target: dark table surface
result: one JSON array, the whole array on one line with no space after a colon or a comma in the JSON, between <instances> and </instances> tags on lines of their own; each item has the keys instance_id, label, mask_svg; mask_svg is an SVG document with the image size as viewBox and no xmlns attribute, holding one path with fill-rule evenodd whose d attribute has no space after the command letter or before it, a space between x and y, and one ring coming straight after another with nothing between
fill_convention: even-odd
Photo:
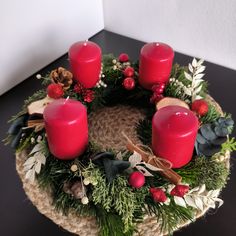
<instances>
[{"instance_id":1,"label":"dark table surface","mask_svg":"<svg viewBox=\"0 0 236 236\"><path fill-rule=\"evenodd\" d=\"M22 188L22 184L15 170L15 166L14 153L9 146L4 146L1 143L0 148L0 185L1 189L0 193L0 235L5 236L30 236L49 235L66 236L71 234L60 228L48 219L39 213L27 198ZM222 235L227 236L236 235L236 222L235 218L236 210L236 172L232 166L230 179L227 186L220 195L225 202L221 208L208 214L204 217L196 222L176 233L173 235L199 235L203 236L216 235ZM232 114L236 120L236 71L221 66L206 62L205 65L207 66L205 79L209 81L210 87L209 86L210 93L221 105L224 110ZM18 111L20 110L24 99L40 88L40 81L35 78L35 74L0 97L1 118L0 121L0 139L3 139L8 128L7 120ZM100 45L104 54L109 53L113 53L118 56L122 52L128 53L133 60L138 59L140 49L145 43L105 31L100 32L90 39ZM67 55L65 55L38 72L43 75L51 70L60 66L68 67ZM187 65L193 58L179 53L175 53L175 61L182 65ZM231 161L234 162L234 157Z\"/></svg>"}]
</instances>

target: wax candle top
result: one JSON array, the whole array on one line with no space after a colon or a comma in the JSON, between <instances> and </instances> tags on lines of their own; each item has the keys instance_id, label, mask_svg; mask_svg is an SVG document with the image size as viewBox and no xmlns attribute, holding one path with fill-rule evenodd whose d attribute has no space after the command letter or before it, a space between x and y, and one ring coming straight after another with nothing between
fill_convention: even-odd
<instances>
[{"instance_id":1,"label":"wax candle top","mask_svg":"<svg viewBox=\"0 0 236 236\"><path fill-rule=\"evenodd\" d=\"M172 48L168 45L163 43L155 42L151 43L149 43L144 45L141 50L142 57L143 56L153 60L164 61L174 57L174 52Z\"/></svg>"},{"instance_id":2,"label":"wax candle top","mask_svg":"<svg viewBox=\"0 0 236 236\"><path fill-rule=\"evenodd\" d=\"M57 99L46 107L44 111L44 119L48 121L56 121L57 124L64 123L72 124L76 121L83 118L84 117L80 115L86 113L86 107L81 103L75 100L69 99Z\"/></svg>"},{"instance_id":3,"label":"wax candle top","mask_svg":"<svg viewBox=\"0 0 236 236\"><path fill-rule=\"evenodd\" d=\"M156 112L153 118L155 120L154 125L157 127L165 127L166 132L167 132L171 135L177 135L175 134L182 136L186 135L190 132L196 131L198 128L198 120L195 114L191 111L190 110L183 107L177 106L167 106L162 108Z\"/></svg>"},{"instance_id":4,"label":"wax candle top","mask_svg":"<svg viewBox=\"0 0 236 236\"><path fill-rule=\"evenodd\" d=\"M80 41L82 42L77 42L72 45L69 50L69 55L71 61L73 59L71 58L76 58L77 61L85 61L94 60L94 58L99 57L100 57L101 53L102 53L100 47L95 43L88 41ZM79 58L78 56L79 54Z\"/></svg>"}]
</instances>

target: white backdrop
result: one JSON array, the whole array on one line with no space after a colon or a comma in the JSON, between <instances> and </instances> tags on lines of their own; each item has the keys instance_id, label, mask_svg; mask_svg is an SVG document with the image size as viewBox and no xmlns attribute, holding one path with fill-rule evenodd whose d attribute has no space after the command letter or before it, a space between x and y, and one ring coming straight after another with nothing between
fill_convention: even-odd
<instances>
[{"instance_id":1,"label":"white backdrop","mask_svg":"<svg viewBox=\"0 0 236 236\"><path fill-rule=\"evenodd\" d=\"M103 15L102 0L42 0L38 1L26 0L1 0L0 3L0 76L0 95L23 80L65 53L73 42L86 39L93 35L104 28Z\"/></svg>"},{"instance_id":2,"label":"white backdrop","mask_svg":"<svg viewBox=\"0 0 236 236\"><path fill-rule=\"evenodd\" d=\"M215 0L135 0L43 0L38 1L26 0L0 0L0 7L0 94L1 94L31 75L65 53L73 42L86 39L103 29L105 24L105 29L124 35L148 42L155 41L161 41L170 44L175 50L192 56L205 58L205 59L231 68L236 69L236 0L230 0L219 1Z\"/></svg>"},{"instance_id":3,"label":"white backdrop","mask_svg":"<svg viewBox=\"0 0 236 236\"><path fill-rule=\"evenodd\" d=\"M169 44L177 51L196 57L201 57L212 62L236 69L236 0L144 0L103 0L104 6L105 29L111 31L147 42L154 41L161 41Z\"/></svg>"}]
</instances>

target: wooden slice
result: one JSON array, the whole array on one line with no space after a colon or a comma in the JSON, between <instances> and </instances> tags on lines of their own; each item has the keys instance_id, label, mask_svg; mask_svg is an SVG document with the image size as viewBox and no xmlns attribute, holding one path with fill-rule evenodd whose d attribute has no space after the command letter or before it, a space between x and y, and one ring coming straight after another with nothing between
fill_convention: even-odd
<instances>
[{"instance_id":1,"label":"wooden slice","mask_svg":"<svg viewBox=\"0 0 236 236\"><path fill-rule=\"evenodd\" d=\"M50 103L56 99L51 98L47 96L46 97L40 100L33 102L27 107L28 111L28 112L30 115L35 114L40 114L42 115L46 106Z\"/></svg>"},{"instance_id":2,"label":"wooden slice","mask_svg":"<svg viewBox=\"0 0 236 236\"><path fill-rule=\"evenodd\" d=\"M184 107L188 109L189 109L189 108L188 104L181 100L176 98L168 97L166 97L162 99L156 104L156 109L158 110L164 107L169 106L175 106L173 105Z\"/></svg>"}]
</instances>

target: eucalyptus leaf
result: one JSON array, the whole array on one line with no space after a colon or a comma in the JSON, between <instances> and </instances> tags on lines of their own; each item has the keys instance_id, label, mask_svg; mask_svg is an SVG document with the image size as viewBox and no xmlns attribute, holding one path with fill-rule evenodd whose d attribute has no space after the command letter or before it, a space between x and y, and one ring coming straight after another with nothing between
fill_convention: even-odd
<instances>
[{"instance_id":1,"label":"eucalyptus leaf","mask_svg":"<svg viewBox=\"0 0 236 236\"><path fill-rule=\"evenodd\" d=\"M231 118L227 118L225 121L226 125L231 126L235 125L234 124L234 122Z\"/></svg>"},{"instance_id":2,"label":"eucalyptus leaf","mask_svg":"<svg viewBox=\"0 0 236 236\"><path fill-rule=\"evenodd\" d=\"M197 155L199 156L200 154L198 146L198 142L196 140L194 147L195 145L195 150Z\"/></svg>"},{"instance_id":3,"label":"eucalyptus leaf","mask_svg":"<svg viewBox=\"0 0 236 236\"><path fill-rule=\"evenodd\" d=\"M220 124L224 124L226 120L224 117L221 117L216 121Z\"/></svg>"},{"instance_id":4,"label":"eucalyptus leaf","mask_svg":"<svg viewBox=\"0 0 236 236\"><path fill-rule=\"evenodd\" d=\"M197 135L197 142L201 144L206 144L207 142L207 141L199 132Z\"/></svg>"},{"instance_id":5,"label":"eucalyptus leaf","mask_svg":"<svg viewBox=\"0 0 236 236\"><path fill-rule=\"evenodd\" d=\"M227 137L220 137L216 138L216 139L211 141L212 144L215 145L220 145L226 142L227 141Z\"/></svg>"},{"instance_id":6,"label":"eucalyptus leaf","mask_svg":"<svg viewBox=\"0 0 236 236\"><path fill-rule=\"evenodd\" d=\"M216 135L220 137L224 137L228 135L229 133L228 129L223 127L223 128L217 126L217 128L216 126L214 130L216 134Z\"/></svg>"},{"instance_id":7,"label":"eucalyptus leaf","mask_svg":"<svg viewBox=\"0 0 236 236\"><path fill-rule=\"evenodd\" d=\"M198 147L199 152L204 155L208 157L209 157L213 156L216 153L220 152L221 148L221 145L217 145L205 144L199 144Z\"/></svg>"},{"instance_id":8,"label":"eucalyptus leaf","mask_svg":"<svg viewBox=\"0 0 236 236\"><path fill-rule=\"evenodd\" d=\"M212 129L210 124L204 124L200 129L202 136L208 140L213 140L217 138L217 137L213 130Z\"/></svg>"}]
</instances>

